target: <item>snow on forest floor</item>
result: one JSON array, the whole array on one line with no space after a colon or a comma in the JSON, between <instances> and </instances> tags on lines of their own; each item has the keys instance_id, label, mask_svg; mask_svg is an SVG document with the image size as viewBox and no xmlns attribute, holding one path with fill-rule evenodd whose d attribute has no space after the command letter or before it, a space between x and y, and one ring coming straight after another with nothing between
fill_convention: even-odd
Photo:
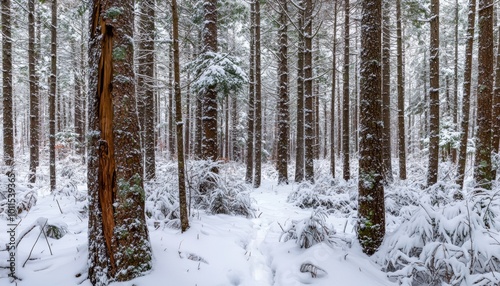
<instances>
[{"instance_id":1,"label":"snow on forest floor","mask_svg":"<svg viewBox=\"0 0 500 286\"><path fill-rule=\"evenodd\" d=\"M254 286L281 285L285 286L306 285L394 285L372 260L362 253L360 246L356 242L352 220L344 217L329 216L328 222L332 224L338 234L342 234L346 241L352 241L352 248L346 242L333 246L321 243L304 250L292 240L284 242L280 240L283 226L291 220L305 218L311 215L311 209L301 209L287 202L287 197L297 186L293 184L281 186L270 180L264 180L263 186L250 192L256 210L256 218L222 215L210 215L197 211L190 219L190 228L185 234L176 229L149 226L154 258L154 266L151 272L132 281L119 283L111 283L111 285L181 285L206 286L217 285L241 285ZM39 197L37 204L27 213L22 213L22 220L18 229L18 234L35 223L41 217L47 218L49 222L61 222L67 225L69 233L57 241L49 237L50 250L42 234L32 251L30 260L22 267L41 231L37 228L27 234L19 244L17 258L17 274L22 280L17 285L81 285L88 286L92 284L86 279L87 267L87 218L79 212L85 207L85 201L81 201L77 195L47 195ZM303 263L310 263L324 270L317 278L312 278L310 273L301 273L300 268ZM0 223L0 241L7 241L6 223ZM7 285L7 271L0 268L0 285ZM86 191L84 186L78 186L78 193L83 196ZM6 251L0 251L1 261L6 260Z\"/></svg>"}]
</instances>

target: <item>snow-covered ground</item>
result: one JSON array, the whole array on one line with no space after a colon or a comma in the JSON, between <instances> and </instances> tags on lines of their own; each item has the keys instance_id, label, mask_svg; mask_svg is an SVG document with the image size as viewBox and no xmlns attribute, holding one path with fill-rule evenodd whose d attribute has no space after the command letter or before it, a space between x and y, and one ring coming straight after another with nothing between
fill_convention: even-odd
<instances>
[{"instance_id":1,"label":"snow-covered ground","mask_svg":"<svg viewBox=\"0 0 500 286\"><path fill-rule=\"evenodd\" d=\"M287 197L297 185L277 186L276 182L265 179L261 187L252 191L250 195L254 200L254 205L257 210L255 218L223 215L208 215L201 211L193 213L190 219L190 229L183 234L178 230L161 226L157 228L150 224L150 236L154 253L154 267L151 272L132 281L110 284L115 285L190 285L194 286L229 285L265 286L324 285L394 285L372 260L362 252L356 241L351 219L331 216L327 219L344 240L332 246L323 243L317 244L308 249L300 248L294 240L280 241L283 227L292 220L305 218L311 215L311 209L301 209L287 202ZM47 242L42 234L36 242L40 232L39 228L35 228L22 239L18 248L17 260L18 285L82 285L87 286L91 284L87 278L87 219L81 212L86 201L80 201L78 196L66 195L46 195L39 197L37 204L28 213L24 212L18 230L18 234L33 225L41 217L47 218L49 222L58 222L67 224L69 232L59 240L49 238ZM300 268L303 263L310 263L319 268L317 277L313 278L309 272L301 273ZM7 223L2 219L0 226L0 242L7 241ZM8 285L7 269L0 269L0 285ZM5 262L8 252L0 250L0 259ZM85 193L84 185L78 187L81 194ZM33 246L31 257L24 266Z\"/></svg>"}]
</instances>

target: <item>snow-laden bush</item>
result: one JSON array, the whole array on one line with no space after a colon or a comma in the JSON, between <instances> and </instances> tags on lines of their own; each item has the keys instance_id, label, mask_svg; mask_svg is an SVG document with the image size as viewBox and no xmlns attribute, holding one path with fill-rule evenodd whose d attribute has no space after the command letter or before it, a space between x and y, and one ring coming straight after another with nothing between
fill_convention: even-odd
<instances>
[{"instance_id":1,"label":"snow-laden bush","mask_svg":"<svg viewBox=\"0 0 500 286\"><path fill-rule=\"evenodd\" d=\"M29 211L36 203L38 198L37 194L34 190L27 187L23 185L18 181L10 182L9 177L3 174L0 174L0 218L7 218L9 215L9 213L15 212L15 215L21 214L24 211ZM12 208L12 204L9 204L9 198L12 203L12 190L14 191L15 197L15 206L16 207ZM14 184L11 188L9 188L9 184ZM10 205L10 211L8 210Z\"/></svg>"},{"instance_id":2,"label":"snow-laden bush","mask_svg":"<svg viewBox=\"0 0 500 286\"><path fill-rule=\"evenodd\" d=\"M454 201L450 200L446 201L447 195L440 194L442 188L438 185L422 193L419 205L411 204L400 209L401 225L391 234L386 237L379 253L383 265L390 277L398 281L402 285L500 285L500 224L498 220L500 213L500 190L495 193L477 191L465 200ZM435 196L440 196L440 202L436 203Z\"/></svg>"},{"instance_id":3,"label":"snow-laden bush","mask_svg":"<svg viewBox=\"0 0 500 286\"><path fill-rule=\"evenodd\" d=\"M289 225L285 225L280 240L286 241L291 240L295 240L298 245L302 248L308 248L316 244L323 242L330 244L332 243L335 232L333 226L329 227L326 224L326 218L329 216L323 208L319 207L311 213L310 217L300 220L293 220Z\"/></svg>"},{"instance_id":4,"label":"snow-laden bush","mask_svg":"<svg viewBox=\"0 0 500 286\"><path fill-rule=\"evenodd\" d=\"M292 192L288 197L288 202L292 203L301 208L312 208L323 207L329 212L347 215L357 208L357 188L353 181L348 181L331 179L330 176L321 176L316 182L316 184L312 185L307 182L302 182L295 191Z\"/></svg>"}]
</instances>

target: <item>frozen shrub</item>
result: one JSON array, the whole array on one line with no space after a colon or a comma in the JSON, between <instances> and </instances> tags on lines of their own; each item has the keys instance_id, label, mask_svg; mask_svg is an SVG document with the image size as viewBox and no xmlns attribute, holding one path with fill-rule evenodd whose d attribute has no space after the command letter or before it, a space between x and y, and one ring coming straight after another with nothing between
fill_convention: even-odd
<instances>
[{"instance_id":1,"label":"frozen shrub","mask_svg":"<svg viewBox=\"0 0 500 286\"><path fill-rule=\"evenodd\" d=\"M335 232L332 226L331 228L326 226L326 221L327 215L326 211L319 207L311 213L310 217L298 221L294 220L284 229L280 239L284 241L293 240L302 248L308 248L316 244L323 242L331 244Z\"/></svg>"}]
</instances>

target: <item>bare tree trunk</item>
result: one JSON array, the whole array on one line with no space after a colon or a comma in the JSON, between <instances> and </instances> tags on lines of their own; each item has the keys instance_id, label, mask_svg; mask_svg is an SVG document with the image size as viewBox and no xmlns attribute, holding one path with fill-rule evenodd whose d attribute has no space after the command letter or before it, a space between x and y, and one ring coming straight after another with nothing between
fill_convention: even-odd
<instances>
[{"instance_id":1,"label":"bare tree trunk","mask_svg":"<svg viewBox=\"0 0 500 286\"><path fill-rule=\"evenodd\" d=\"M439 6L439 0L431 0L430 35L430 77L429 106L430 110L429 115L430 116L429 123L429 139L430 137L429 146L429 162L427 178L427 185L432 186L437 182L438 178L439 150L439 136L440 114L439 91L440 87L439 80Z\"/></svg>"},{"instance_id":2,"label":"bare tree trunk","mask_svg":"<svg viewBox=\"0 0 500 286\"><path fill-rule=\"evenodd\" d=\"M453 101L452 115L453 117L453 125L454 131L458 130L458 125L457 127L458 121L458 45L459 37L458 39L459 17L459 5L458 0L455 0L455 30L454 53L454 74L453 78L454 82ZM452 156L452 161L455 165L457 162L457 148L454 146L452 146L452 151L451 158Z\"/></svg>"},{"instance_id":3,"label":"bare tree trunk","mask_svg":"<svg viewBox=\"0 0 500 286\"><path fill-rule=\"evenodd\" d=\"M168 130L168 146L169 156L171 159L175 157L175 128L173 123L175 119L174 92L172 82L173 84L173 53L171 45L169 51L169 64L168 83L167 85L169 98L168 99L168 107L166 113L168 120L167 126Z\"/></svg>"},{"instance_id":4,"label":"bare tree trunk","mask_svg":"<svg viewBox=\"0 0 500 286\"><path fill-rule=\"evenodd\" d=\"M288 75L288 20L287 12L288 14L287 0L280 0L279 5L279 43L278 66L278 75L279 79L278 88L278 97L279 95L277 111L278 109L278 135L277 158L278 180L278 184L288 184L288 166L289 130L289 112Z\"/></svg>"},{"instance_id":5,"label":"bare tree trunk","mask_svg":"<svg viewBox=\"0 0 500 286\"><path fill-rule=\"evenodd\" d=\"M30 152L29 183L35 183L36 179L36 170L39 164L39 98L38 77L36 73L36 63L35 40L35 0L28 0L28 7L29 11L28 20L28 40L29 80L30 102L30 125L29 129L30 139Z\"/></svg>"},{"instance_id":6,"label":"bare tree trunk","mask_svg":"<svg viewBox=\"0 0 500 286\"><path fill-rule=\"evenodd\" d=\"M50 83L49 108L49 138L50 176L50 186L52 192L56 189L56 176L55 155L56 157L55 148L55 107L56 91L57 57L57 0L52 0L51 31L51 74L49 79Z\"/></svg>"},{"instance_id":7,"label":"bare tree trunk","mask_svg":"<svg viewBox=\"0 0 500 286\"><path fill-rule=\"evenodd\" d=\"M2 64L3 70L2 75L3 93L3 141L4 161L5 165L10 167L12 171L15 162L14 147L13 99L12 88L12 45L11 22L11 0L3 0L1 9L2 41Z\"/></svg>"},{"instance_id":8,"label":"bare tree trunk","mask_svg":"<svg viewBox=\"0 0 500 286\"><path fill-rule=\"evenodd\" d=\"M404 73L405 69L403 59L403 46L401 18L401 0L397 0L396 3L397 31L397 70L398 76L397 80L398 102L398 137L399 159L399 178L402 180L406 180L407 176L406 171L406 144L405 111L405 88L404 81L405 75Z\"/></svg>"},{"instance_id":9,"label":"bare tree trunk","mask_svg":"<svg viewBox=\"0 0 500 286\"><path fill-rule=\"evenodd\" d=\"M250 18L251 23L250 30L250 42L249 85L248 109L247 128L247 142L246 165L246 181L249 185L253 182L254 162L254 113L255 109L254 105L255 97L255 27L255 4L253 0L250 5L251 5Z\"/></svg>"},{"instance_id":10,"label":"bare tree trunk","mask_svg":"<svg viewBox=\"0 0 500 286\"><path fill-rule=\"evenodd\" d=\"M336 101L336 83L337 73L336 69L337 61L337 41L336 37L337 33L337 27L338 3L339 2L335 1L334 6L333 41L333 47L332 52L333 56L332 63L332 72L331 95L331 108L330 131L331 140L330 151L330 171L333 178L335 178L336 174L335 169L336 162L335 157L336 153L335 146L335 130L336 130L335 126L336 108L335 109ZM337 121L340 122L340 120Z\"/></svg>"},{"instance_id":11,"label":"bare tree trunk","mask_svg":"<svg viewBox=\"0 0 500 286\"><path fill-rule=\"evenodd\" d=\"M349 58L350 48L349 15L350 11L349 2L351 0L345 0L345 13L344 28L345 32L344 41L344 59L343 82L343 106L342 135L342 142L343 146L342 150L343 154L343 176L344 180L349 180L350 178L350 130L349 126L350 122L349 117L350 104L349 103L350 99L349 92L349 65L350 67Z\"/></svg>"},{"instance_id":12,"label":"bare tree trunk","mask_svg":"<svg viewBox=\"0 0 500 286\"><path fill-rule=\"evenodd\" d=\"M261 78L261 55L260 16L260 0L256 0L255 3L255 129L254 133L255 137L255 167L253 184L254 188L259 188L261 184L261 180L262 150L262 140L263 136L262 125L262 119L263 115L262 110L262 98L261 91L262 87Z\"/></svg>"},{"instance_id":13,"label":"bare tree trunk","mask_svg":"<svg viewBox=\"0 0 500 286\"><path fill-rule=\"evenodd\" d=\"M312 82L313 84L312 61L312 40L313 36L312 31L312 15L313 5L312 0L306 0L305 4L304 19L304 47L305 45L304 54L304 103L305 107L304 112L305 138L305 179L314 184L314 148L315 144L314 135L314 125L313 110L314 106L313 101L313 89Z\"/></svg>"},{"instance_id":14,"label":"bare tree trunk","mask_svg":"<svg viewBox=\"0 0 500 286\"><path fill-rule=\"evenodd\" d=\"M492 114L493 70L493 0L480 0L478 9L478 23L479 27L478 48L478 76L477 99L477 122L478 128L475 157L474 178L477 184L484 189L490 190L493 176L491 160L492 142L491 140L492 136Z\"/></svg>"},{"instance_id":15,"label":"bare tree trunk","mask_svg":"<svg viewBox=\"0 0 500 286\"><path fill-rule=\"evenodd\" d=\"M299 12L298 26L299 32L298 41L297 64L297 113L296 156L295 160L296 165L295 172L295 182L302 182L304 179L304 152L305 154L304 145L304 98L304 49L305 51L304 42L303 30L304 28L303 1L301 0L298 4L303 8Z\"/></svg>"},{"instance_id":16,"label":"bare tree trunk","mask_svg":"<svg viewBox=\"0 0 500 286\"><path fill-rule=\"evenodd\" d=\"M390 81L390 51L391 47L390 40L391 35L390 32L390 4L389 0L383 0L382 38L383 43L382 50L382 113L383 118L382 139L383 145L382 155L384 171L384 179L387 184L393 182L391 155L391 128L390 99L390 88L391 90Z\"/></svg>"},{"instance_id":17,"label":"bare tree trunk","mask_svg":"<svg viewBox=\"0 0 500 286\"><path fill-rule=\"evenodd\" d=\"M496 61L495 78L495 86L493 94L494 98L493 99L493 116L492 114L493 125L492 134L493 132L492 145L492 149L494 153L498 154L500 146L499 147L500 139L500 29L499 27L497 39L498 38Z\"/></svg>"},{"instance_id":18,"label":"bare tree trunk","mask_svg":"<svg viewBox=\"0 0 500 286\"><path fill-rule=\"evenodd\" d=\"M362 4L361 23L361 35L360 92L360 116L361 125L360 133L359 185L358 207L358 239L365 253L371 255L378 249L385 235L385 218L382 153L382 128L378 122L382 121L381 94L381 70L380 63L382 59L381 54L381 16L382 0L363 0Z\"/></svg>"},{"instance_id":19,"label":"bare tree trunk","mask_svg":"<svg viewBox=\"0 0 500 286\"><path fill-rule=\"evenodd\" d=\"M177 146L178 170L179 196L181 229L182 232L186 231L189 227L187 208L186 190L185 181L185 167L184 152L183 131L181 102L182 102L181 92L180 75L179 50L179 40L178 21L177 2L176 0L172 0L171 4L173 21L173 49L174 87L176 110L175 118L176 116Z\"/></svg>"}]
</instances>

